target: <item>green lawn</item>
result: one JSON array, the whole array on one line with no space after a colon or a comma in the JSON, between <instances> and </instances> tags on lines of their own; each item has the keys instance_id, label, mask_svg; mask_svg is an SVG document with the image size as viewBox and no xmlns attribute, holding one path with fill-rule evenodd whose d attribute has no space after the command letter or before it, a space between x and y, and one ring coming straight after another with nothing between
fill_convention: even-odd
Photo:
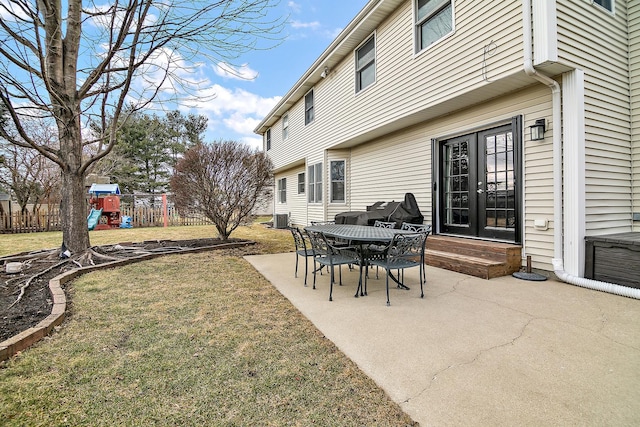
<instances>
[{"instance_id":1,"label":"green lawn","mask_svg":"<svg viewBox=\"0 0 640 427\"><path fill-rule=\"evenodd\" d=\"M72 295L71 317L52 336L0 366L0 412L3 426L113 425L132 426L396 426L411 425L411 420L368 378L241 257L242 249L226 253L212 252L189 255L172 255L119 268L95 272L81 277L65 290ZM181 239L216 236L214 227L92 231L91 240L93 245L154 239ZM289 231L268 229L257 224L237 230L231 237L249 238L259 242L246 251L264 253L294 250ZM60 233L41 233L37 235L2 236L2 254L59 246Z\"/></svg>"}]
</instances>

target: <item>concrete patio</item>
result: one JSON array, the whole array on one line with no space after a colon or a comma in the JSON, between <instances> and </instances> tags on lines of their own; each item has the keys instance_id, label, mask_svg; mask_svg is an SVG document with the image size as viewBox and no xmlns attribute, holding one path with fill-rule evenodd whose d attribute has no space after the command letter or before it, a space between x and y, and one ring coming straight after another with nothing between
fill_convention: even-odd
<instances>
[{"instance_id":1,"label":"concrete patio","mask_svg":"<svg viewBox=\"0 0 640 427\"><path fill-rule=\"evenodd\" d=\"M378 280L370 273L368 297L353 298L359 274L343 269L344 286L334 286L333 302L328 301L329 275L318 276L317 290L311 288L313 277L310 273L308 287L303 287L304 265L302 259L298 279L294 278L295 253L247 256L247 260L371 378L421 426L555 425L560 426L640 426L640 301L578 287L551 280L540 282L521 281L510 276L486 280L428 266L424 300L420 298L417 269L406 270L405 282L411 286L410 292L391 288L391 306L387 308L383 272Z\"/></svg>"}]
</instances>

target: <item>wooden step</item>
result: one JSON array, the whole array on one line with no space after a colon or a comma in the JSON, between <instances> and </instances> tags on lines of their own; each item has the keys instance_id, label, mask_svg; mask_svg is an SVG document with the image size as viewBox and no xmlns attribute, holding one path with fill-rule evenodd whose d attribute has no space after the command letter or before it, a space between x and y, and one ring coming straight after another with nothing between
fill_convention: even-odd
<instances>
[{"instance_id":1,"label":"wooden step","mask_svg":"<svg viewBox=\"0 0 640 427\"><path fill-rule=\"evenodd\" d=\"M425 262L429 265L487 279L508 275L519 270L521 266L521 249L519 245L445 236L435 235L428 237L425 253Z\"/></svg>"}]
</instances>

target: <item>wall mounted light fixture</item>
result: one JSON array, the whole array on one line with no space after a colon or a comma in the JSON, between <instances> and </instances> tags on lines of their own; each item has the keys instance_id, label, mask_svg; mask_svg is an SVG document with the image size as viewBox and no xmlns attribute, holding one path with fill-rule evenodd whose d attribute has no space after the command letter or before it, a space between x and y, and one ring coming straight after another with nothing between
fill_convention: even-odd
<instances>
[{"instance_id":1,"label":"wall mounted light fixture","mask_svg":"<svg viewBox=\"0 0 640 427\"><path fill-rule=\"evenodd\" d=\"M545 119L537 119L534 124L530 126L530 140L535 141L544 140L544 135L546 128L546 123Z\"/></svg>"},{"instance_id":2,"label":"wall mounted light fixture","mask_svg":"<svg viewBox=\"0 0 640 427\"><path fill-rule=\"evenodd\" d=\"M329 68L326 66L325 66L323 71L320 76L322 77L320 78L326 78L329 72Z\"/></svg>"}]
</instances>

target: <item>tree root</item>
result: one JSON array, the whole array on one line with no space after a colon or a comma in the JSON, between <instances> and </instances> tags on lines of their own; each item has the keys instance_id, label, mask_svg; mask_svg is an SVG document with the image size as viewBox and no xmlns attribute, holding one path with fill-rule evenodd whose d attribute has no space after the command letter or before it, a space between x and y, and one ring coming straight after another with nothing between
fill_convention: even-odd
<instances>
[{"instance_id":1,"label":"tree root","mask_svg":"<svg viewBox=\"0 0 640 427\"><path fill-rule=\"evenodd\" d=\"M20 292L17 298L8 308L10 309L20 301L24 295L26 290L32 282L34 280L38 278L52 270L68 263L70 260L64 260L28 278L26 282L20 287Z\"/></svg>"}]
</instances>

